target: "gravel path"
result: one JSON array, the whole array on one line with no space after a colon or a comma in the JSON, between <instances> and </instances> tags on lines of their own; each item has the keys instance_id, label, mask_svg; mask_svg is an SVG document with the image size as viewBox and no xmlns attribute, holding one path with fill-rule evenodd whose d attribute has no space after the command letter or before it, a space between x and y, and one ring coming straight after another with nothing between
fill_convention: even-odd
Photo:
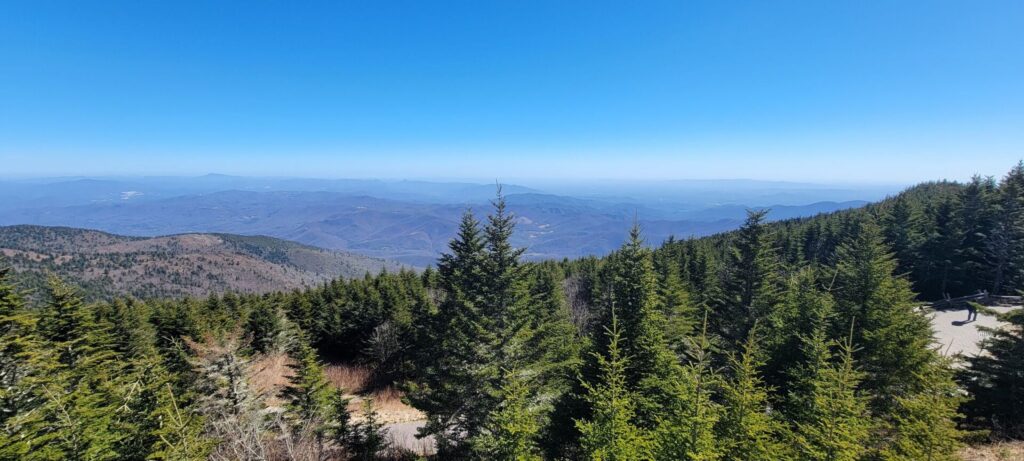
<instances>
[{"instance_id":1,"label":"gravel path","mask_svg":"<svg viewBox=\"0 0 1024 461\"><path fill-rule=\"evenodd\" d=\"M979 326L994 328L1001 324L994 316L982 312L978 313L977 321L966 322L967 310L939 310L932 313L932 323L936 336L936 343L942 346L941 352L945 355L950 356L960 353L966 356L976 355L979 351L978 344L983 338L984 334L978 330ZM989 309L1002 313L1010 311L1012 307L990 307Z\"/></svg>"},{"instance_id":2,"label":"gravel path","mask_svg":"<svg viewBox=\"0 0 1024 461\"><path fill-rule=\"evenodd\" d=\"M394 445L398 447L410 450L419 455L426 455L433 454L434 450L434 441L432 437L428 437L423 439L417 439L415 435L419 429L424 425L424 421L414 421L410 422L395 423L387 425L386 427Z\"/></svg>"}]
</instances>

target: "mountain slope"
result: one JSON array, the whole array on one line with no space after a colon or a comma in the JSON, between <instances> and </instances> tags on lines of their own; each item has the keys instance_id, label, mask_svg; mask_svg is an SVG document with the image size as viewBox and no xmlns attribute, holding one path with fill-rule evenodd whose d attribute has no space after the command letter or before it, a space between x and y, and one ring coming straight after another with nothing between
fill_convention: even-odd
<instances>
[{"instance_id":1,"label":"mountain slope","mask_svg":"<svg viewBox=\"0 0 1024 461\"><path fill-rule=\"evenodd\" d=\"M15 269L19 283L25 288L39 288L50 272L80 287L92 299L104 299L119 294L129 294L139 297L160 297L201 296L224 291L255 292L292 289L315 284L338 277L357 277L384 269L397 270L400 264L349 253L324 250L269 237L222 234L186 234L147 238L122 236L86 229L19 225L0 227L0 264L9 265Z\"/></svg>"}]
</instances>

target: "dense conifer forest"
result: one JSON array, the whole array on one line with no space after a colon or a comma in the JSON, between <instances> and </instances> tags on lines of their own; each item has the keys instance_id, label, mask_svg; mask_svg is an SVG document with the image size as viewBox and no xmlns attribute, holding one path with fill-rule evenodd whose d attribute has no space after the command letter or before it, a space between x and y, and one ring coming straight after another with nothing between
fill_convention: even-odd
<instances>
[{"instance_id":1,"label":"dense conifer forest","mask_svg":"<svg viewBox=\"0 0 1024 461\"><path fill-rule=\"evenodd\" d=\"M652 249L636 225L621 249L604 258L526 263L509 241L515 226L500 194L484 223L467 212L447 254L433 268L335 280L312 289L261 295L237 294L178 300L121 298L111 302L85 303L79 290L53 278L41 297L12 284L10 270L0 270L0 460L243 460L414 459L418 456L390 444L372 407L354 416L346 396L325 379L325 363L360 363L372 370L374 386L399 386L409 404L426 414L422 434L434 438L437 459L551 460L953 460L962 443L1024 437L1024 315L1019 309L1003 316L1008 328L992 332L985 354L969 358L945 357L935 344L923 302L979 292L1012 296L1024 287L1024 164L1018 164L1004 178L923 184L866 208L766 224L764 212L752 212L742 229L706 238L668 241ZM269 354L287 354L290 370L282 393L263 396L252 383L247 364Z\"/></svg>"}]
</instances>

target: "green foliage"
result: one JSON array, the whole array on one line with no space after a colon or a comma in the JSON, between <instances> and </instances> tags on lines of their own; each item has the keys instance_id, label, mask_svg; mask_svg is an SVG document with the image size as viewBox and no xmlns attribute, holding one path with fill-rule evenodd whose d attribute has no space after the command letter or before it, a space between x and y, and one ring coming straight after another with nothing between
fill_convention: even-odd
<instances>
[{"instance_id":1,"label":"green foliage","mask_svg":"<svg viewBox=\"0 0 1024 461\"><path fill-rule=\"evenodd\" d=\"M293 362L288 366L292 370L288 385L281 391L281 396L287 403L288 414L292 428L312 431L318 442L324 437L337 390L333 388L324 376L323 370L315 351L300 333L293 340L288 352Z\"/></svg>"},{"instance_id":2,"label":"green foliage","mask_svg":"<svg viewBox=\"0 0 1024 461\"><path fill-rule=\"evenodd\" d=\"M922 391L907 397L900 397L897 402L898 409L895 413L892 423L892 440L882 452L881 458L887 460L914 461L955 461L960 459L957 451L960 446L961 435L954 423L957 413L957 408L961 400L958 395L960 391L951 378L949 370L943 367L931 371L932 375L926 377L927 387Z\"/></svg>"},{"instance_id":3,"label":"green foliage","mask_svg":"<svg viewBox=\"0 0 1024 461\"><path fill-rule=\"evenodd\" d=\"M779 459L779 454L783 452L779 437L781 430L780 422L773 418L768 400L768 391L759 375L759 371L763 365L754 327L741 353L730 358L732 377L722 384L722 404L724 412L717 426L718 440L724 452L724 459L756 461L761 460L766 461Z\"/></svg>"},{"instance_id":4,"label":"green foliage","mask_svg":"<svg viewBox=\"0 0 1024 461\"><path fill-rule=\"evenodd\" d=\"M967 358L968 367L960 374L960 381L972 398L963 405L969 423L972 427L991 428L1001 437L1024 438L1024 376L1021 372L1024 368L1024 309L1016 309L999 317L1003 321L1007 323L1005 327L992 329L981 327L989 336L983 345L987 353Z\"/></svg>"},{"instance_id":5,"label":"green foliage","mask_svg":"<svg viewBox=\"0 0 1024 461\"><path fill-rule=\"evenodd\" d=\"M505 383L501 389L501 405L490 414L485 424L485 431L473 441L475 455L482 459L516 461L533 461L542 459L537 444L537 437L540 430L540 411L530 399L529 388L524 376L513 369L505 373Z\"/></svg>"},{"instance_id":6,"label":"green foliage","mask_svg":"<svg viewBox=\"0 0 1024 461\"><path fill-rule=\"evenodd\" d=\"M266 302L259 302L255 307L250 314L246 326L246 335L250 342L250 346L255 353L266 353L271 351L279 344L280 336L283 331L283 326L281 321L281 317L278 312L276 306Z\"/></svg>"},{"instance_id":7,"label":"green foliage","mask_svg":"<svg viewBox=\"0 0 1024 461\"><path fill-rule=\"evenodd\" d=\"M837 363L830 363L831 354L820 335L815 338L809 338L808 349L821 351L816 362L810 365L805 376L807 381L802 388L810 390L809 394L798 397L804 406L800 412L795 425L794 443L798 459L818 461L856 461L867 452L871 420L868 414L865 400L857 388L862 375L855 368L852 348L848 342L840 345Z\"/></svg>"},{"instance_id":8,"label":"green foliage","mask_svg":"<svg viewBox=\"0 0 1024 461\"><path fill-rule=\"evenodd\" d=\"M673 398L659 419L654 435L656 446L656 459L665 460L712 461L722 459L724 447L717 438L715 428L722 417L723 408L713 400L714 389L719 385L720 377L712 367L711 346L707 331L707 319L705 318L701 335L695 338L689 348L690 352L689 362L684 368L679 378L669 383Z\"/></svg>"},{"instance_id":9,"label":"green foliage","mask_svg":"<svg viewBox=\"0 0 1024 461\"><path fill-rule=\"evenodd\" d=\"M160 395L159 405L152 416L158 422L153 432L156 440L147 459L174 461L199 461L207 459L216 441L208 438L203 435L204 418L188 408L182 408L171 386L167 385Z\"/></svg>"},{"instance_id":10,"label":"green foliage","mask_svg":"<svg viewBox=\"0 0 1024 461\"><path fill-rule=\"evenodd\" d=\"M387 437L384 425L379 420L379 416L374 408L372 399L366 399L362 410L364 415L361 421L350 424L348 433L343 438L344 446L348 454L357 460L369 461L376 459L378 455L390 448L390 441Z\"/></svg>"},{"instance_id":11,"label":"green foliage","mask_svg":"<svg viewBox=\"0 0 1024 461\"><path fill-rule=\"evenodd\" d=\"M892 414L895 399L922 390L926 373L939 359L932 345L932 331L928 318L914 310L914 296L907 281L894 275L896 263L884 245L878 228L871 220L856 223L851 237L838 247L835 283L836 317L833 326L833 337L839 336L842 330L854 325L852 343L858 347L855 356L865 372L863 387L872 397L872 408L883 414Z\"/></svg>"},{"instance_id":12,"label":"green foliage","mask_svg":"<svg viewBox=\"0 0 1024 461\"><path fill-rule=\"evenodd\" d=\"M566 346L575 339L563 337L572 331L564 305L553 291L557 285L549 278L531 294L529 268L519 262L522 250L512 248L509 242L514 226L513 216L508 214L499 189L499 196L483 230L470 212L464 216L458 237L450 244L452 252L442 257L439 266L439 284L444 296L435 318L429 321L434 329L429 335L435 342L420 375L409 387L409 400L427 413L428 421L423 431L436 437L442 454L449 456L466 453L471 441L487 433L488 418L503 406L505 395L502 389L505 370L513 370L531 377L527 395L528 407L545 406L565 387L564 373L574 360L575 348Z\"/></svg>"},{"instance_id":13,"label":"green foliage","mask_svg":"<svg viewBox=\"0 0 1024 461\"><path fill-rule=\"evenodd\" d=\"M643 245L638 224L634 225L628 240L619 251L611 263L612 279L612 295L608 312L614 311L621 322L623 354L628 357L631 365L626 371L626 386L634 394L637 416L637 424L648 429L653 428L658 410L670 400L669 384L677 377L680 371L675 355L665 341L665 319L660 310L651 253Z\"/></svg>"},{"instance_id":14,"label":"green foliage","mask_svg":"<svg viewBox=\"0 0 1024 461\"><path fill-rule=\"evenodd\" d=\"M736 233L730 245L723 284L723 298L718 303L714 319L717 333L734 344L742 343L755 323L766 316L777 302L779 287L777 272L778 260L772 237L764 221L767 210L749 211L746 222Z\"/></svg>"},{"instance_id":15,"label":"green foliage","mask_svg":"<svg viewBox=\"0 0 1024 461\"><path fill-rule=\"evenodd\" d=\"M600 373L597 383L583 383L586 393L586 400L590 406L591 419L585 420L577 420L576 424L581 434L580 444L584 455L587 459L598 461L653 460L653 445L649 434L643 429L633 424L635 416L635 395L627 387L628 369L631 365L629 359L624 356L620 344L622 336L614 310L611 314L610 326L605 333L608 339L606 354L593 354Z\"/></svg>"}]
</instances>

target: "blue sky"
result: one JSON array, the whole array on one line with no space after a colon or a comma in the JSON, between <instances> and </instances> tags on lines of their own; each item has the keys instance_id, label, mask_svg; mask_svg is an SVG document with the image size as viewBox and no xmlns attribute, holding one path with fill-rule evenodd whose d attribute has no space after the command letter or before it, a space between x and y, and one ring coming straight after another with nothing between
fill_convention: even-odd
<instances>
[{"instance_id":1,"label":"blue sky","mask_svg":"<svg viewBox=\"0 0 1024 461\"><path fill-rule=\"evenodd\" d=\"M625 179L744 178L833 182L902 182L1003 173L1024 154L1024 1L599 2L595 1L399 2L219 2L197 1L53 2L3 1L0 14L0 177L47 175L168 174L216 173L332 177L508 179L516 178Z\"/></svg>"}]
</instances>

